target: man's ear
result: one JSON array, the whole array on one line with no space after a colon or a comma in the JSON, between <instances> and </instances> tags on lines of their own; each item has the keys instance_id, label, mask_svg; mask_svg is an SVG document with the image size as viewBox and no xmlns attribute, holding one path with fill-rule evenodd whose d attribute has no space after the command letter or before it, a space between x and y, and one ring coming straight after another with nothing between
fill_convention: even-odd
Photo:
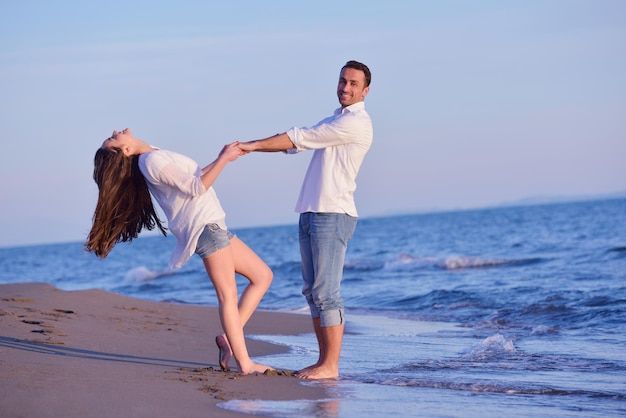
<instances>
[{"instance_id":1,"label":"man's ear","mask_svg":"<svg viewBox=\"0 0 626 418\"><path fill-rule=\"evenodd\" d=\"M368 93L370 89L369 85L368 87L364 88L362 94L362 98L366 98L365 97Z\"/></svg>"}]
</instances>

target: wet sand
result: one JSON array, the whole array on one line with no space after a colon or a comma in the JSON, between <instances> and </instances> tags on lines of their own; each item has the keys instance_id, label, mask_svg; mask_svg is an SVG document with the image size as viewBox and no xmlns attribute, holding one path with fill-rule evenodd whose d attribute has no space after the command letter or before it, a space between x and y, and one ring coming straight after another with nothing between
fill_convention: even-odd
<instances>
[{"instance_id":1,"label":"wet sand","mask_svg":"<svg viewBox=\"0 0 626 418\"><path fill-rule=\"evenodd\" d=\"M292 371L282 371L268 375L242 376L235 371L221 372L218 363L218 351L213 339L221 332L217 309L213 307L141 301L101 290L62 291L47 283L0 284L0 417L54 416L109 417L200 416L223 417L249 416L219 408L218 403L229 400L275 400L324 399L323 388L306 385L290 375ZM246 327L245 334L271 334L294 335L312 332L310 318L306 315L257 311ZM285 347L248 339L248 349L252 357L281 352ZM230 370L237 370L233 359Z\"/></svg>"}]
</instances>

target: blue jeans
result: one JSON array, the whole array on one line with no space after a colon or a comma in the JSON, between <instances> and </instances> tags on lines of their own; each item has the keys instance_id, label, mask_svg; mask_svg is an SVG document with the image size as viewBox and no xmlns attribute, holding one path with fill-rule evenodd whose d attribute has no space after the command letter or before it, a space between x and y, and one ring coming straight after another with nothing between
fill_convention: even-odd
<instances>
[{"instance_id":1,"label":"blue jeans","mask_svg":"<svg viewBox=\"0 0 626 418\"><path fill-rule=\"evenodd\" d=\"M348 241L352 238L358 219L345 214L331 213L317 213L307 212L300 215L299 228L299 237L302 265L302 274L304 282L302 293L306 298L313 318L320 318L321 327L335 326L344 324L345 318L344 304L340 292L340 283L342 278L344 262Z\"/></svg>"}]
</instances>

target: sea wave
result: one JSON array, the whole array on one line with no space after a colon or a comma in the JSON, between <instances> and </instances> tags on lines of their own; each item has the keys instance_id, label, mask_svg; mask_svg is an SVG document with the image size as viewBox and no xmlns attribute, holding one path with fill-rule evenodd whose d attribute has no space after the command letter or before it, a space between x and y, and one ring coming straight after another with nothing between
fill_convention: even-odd
<instances>
[{"instance_id":1,"label":"sea wave","mask_svg":"<svg viewBox=\"0 0 626 418\"><path fill-rule=\"evenodd\" d=\"M366 382L394 386L443 389L481 393L497 393L511 395L524 395L575 396L605 398L609 398L618 401L622 401L626 400L626 394L607 391L593 391L582 389L565 389L529 383L519 383L504 381L494 381L489 379L479 380L452 381L444 379L442 380L423 378L402 378L395 377L385 380Z\"/></svg>"},{"instance_id":2,"label":"sea wave","mask_svg":"<svg viewBox=\"0 0 626 418\"><path fill-rule=\"evenodd\" d=\"M462 360L469 361L488 361L488 360L500 358L504 355L517 352L512 340L506 338L499 333L483 339L479 344L472 348L462 356Z\"/></svg>"},{"instance_id":3,"label":"sea wave","mask_svg":"<svg viewBox=\"0 0 626 418\"><path fill-rule=\"evenodd\" d=\"M452 310L457 309L471 307L483 307L482 301L476 295L462 290L455 290L437 289L425 294L406 296L391 302L396 307L412 308L414 310L419 310L425 308L438 310L443 308Z\"/></svg>"},{"instance_id":4,"label":"sea wave","mask_svg":"<svg viewBox=\"0 0 626 418\"><path fill-rule=\"evenodd\" d=\"M582 373L606 375L621 375L626 369L626 362L617 359L600 361L594 358L588 358L558 354L543 353L539 356L519 349L515 346L513 338L502 333L496 333L481 340L471 347L447 358L425 360L397 365L391 368L379 370L375 373L345 376L349 379L369 383L397 386L437 388L476 392L484 392L516 394L553 395L575 395L605 397L621 400L626 399L626 392L608 387L604 390L581 386L574 382L557 385L551 385L546 382L519 379L515 377L518 373L527 374L531 372L556 373L565 376Z\"/></svg>"},{"instance_id":5,"label":"sea wave","mask_svg":"<svg viewBox=\"0 0 626 418\"><path fill-rule=\"evenodd\" d=\"M346 271L365 272L381 270L385 265L383 262L375 260L367 259L351 259L344 262L344 270Z\"/></svg>"},{"instance_id":6,"label":"sea wave","mask_svg":"<svg viewBox=\"0 0 626 418\"><path fill-rule=\"evenodd\" d=\"M609 257L620 260L626 258L626 246L619 246L621 247L616 247L609 249L606 253Z\"/></svg>"},{"instance_id":7,"label":"sea wave","mask_svg":"<svg viewBox=\"0 0 626 418\"><path fill-rule=\"evenodd\" d=\"M544 260L540 258L514 259L486 259L471 257L448 257L438 264L439 267L449 270L482 268L508 266L518 266L538 263Z\"/></svg>"},{"instance_id":8,"label":"sea wave","mask_svg":"<svg viewBox=\"0 0 626 418\"><path fill-rule=\"evenodd\" d=\"M500 333L497 333L485 338L475 345L460 352L458 357L439 360L429 360L404 364L390 369L380 370L381 374L413 374L419 371L433 373L440 371L471 370L479 370L487 374L495 374L503 370L524 372L535 371L542 371L547 372L557 370L563 372L609 373L622 374L626 371L626 362L615 359L605 359L601 361L591 358L543 353L539 356L535 353L526 352L515 347L514 340Z\"/></svg>"},{"instance_id":9,"label":"sea wave","mask_svg":"<svg viewBox=\"0 0 626 418\"><path fill-rule=\"evenodd\" d=\"M495 259L466 256L428 257L419 257L404 253L397 256L397 257L384 263L383 269L390 271L414 271L422 269L428 269L457 270L517 266L541 263L545 260L541 258L502 259Z\"/></svg>"},{"instance_id":10,"label":"sea wave","mask_svg":"<svg viewBox=\"0 0 626 418\"><path fill-rule=\"evenodd\" d=\"M139 266L131 269L127 271L124 275L124 281L127 283L144 283L153 281L161 277L170 276L177 274L176 271L170 270L152 270L144 266Z\"/></svg>"}]
</instances>

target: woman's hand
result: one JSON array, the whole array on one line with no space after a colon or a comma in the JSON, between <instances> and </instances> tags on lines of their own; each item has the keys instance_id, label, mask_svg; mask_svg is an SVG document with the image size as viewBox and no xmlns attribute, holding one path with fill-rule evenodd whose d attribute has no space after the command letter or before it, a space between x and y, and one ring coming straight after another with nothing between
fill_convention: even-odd
<instances>
[{"instance_id":1,"label":"woman's hand","mask_svg":"<svg viewBox=\"0 0 626 418\"><path fill-rule=\"evenodd\" d=\"M238 157L245 154L245 152L239 148L239 143L237 140L232 143L224 146L219 155L221 158L225 158L229 162L235 161Z\"/></svg>"}]
</instances>

